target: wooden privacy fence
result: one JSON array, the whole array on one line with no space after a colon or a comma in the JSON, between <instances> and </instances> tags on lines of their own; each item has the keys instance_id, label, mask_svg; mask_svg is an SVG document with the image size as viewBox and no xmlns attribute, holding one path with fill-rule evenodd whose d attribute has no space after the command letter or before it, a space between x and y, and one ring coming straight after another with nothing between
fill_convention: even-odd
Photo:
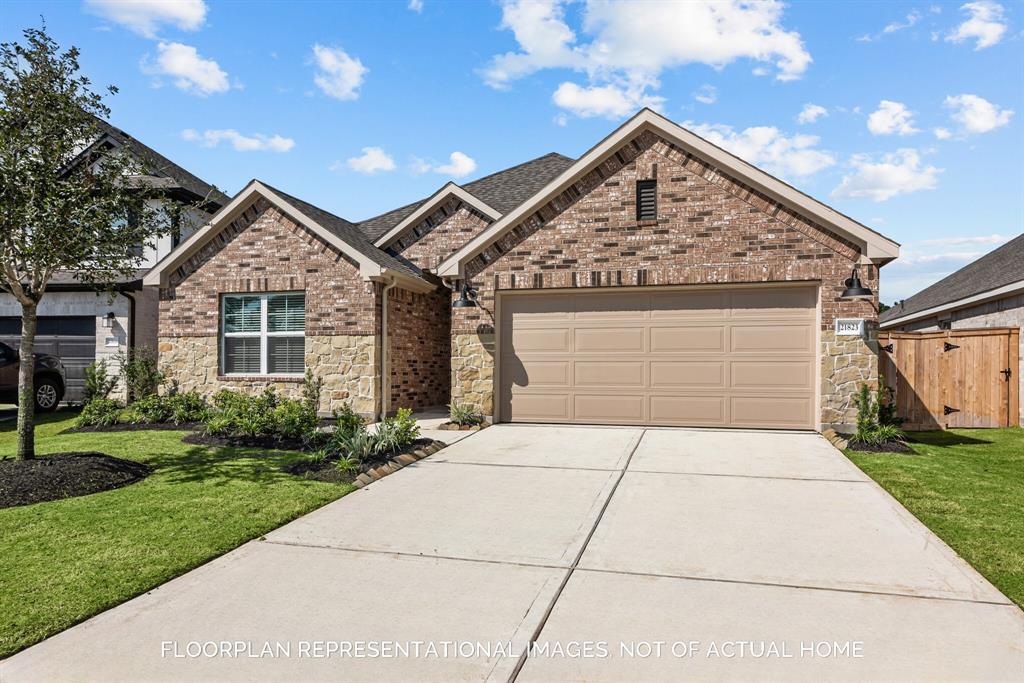
<instances>
[{"instance_id":1,"label":"wooden privacy fence","mask_svg":"<svg viewBox=\"0 0 1024 683\"><path fill-rule=\"evenodd\" d=\"M879 332L880 369L888 386L894 390L898 416L904 420L903 428L910 430L964 427L1006 427L1018 424L1019 399L1017 378L1019 330L1015 328L950 330L922 333L896 332Z\"/></svg>"}]
</instances>

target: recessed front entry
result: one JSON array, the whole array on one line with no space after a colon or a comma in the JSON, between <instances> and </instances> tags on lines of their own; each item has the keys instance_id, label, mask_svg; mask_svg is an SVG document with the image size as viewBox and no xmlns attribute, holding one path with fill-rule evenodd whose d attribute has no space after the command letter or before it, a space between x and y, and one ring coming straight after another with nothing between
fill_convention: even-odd
<instances>
[{"instance_id":1,"label":"recessed front entry","mask_svg":"<svg viewBox=\"0 0 1024 683\"><path fill-rule=\"evenodd\" d=\"M649 288L618 291L531 292L502 294L499 306L499 419L503 421L813 429L816 425L817 288L812 286L762 286L739 288Z\"/></svg>"}]
</instances>

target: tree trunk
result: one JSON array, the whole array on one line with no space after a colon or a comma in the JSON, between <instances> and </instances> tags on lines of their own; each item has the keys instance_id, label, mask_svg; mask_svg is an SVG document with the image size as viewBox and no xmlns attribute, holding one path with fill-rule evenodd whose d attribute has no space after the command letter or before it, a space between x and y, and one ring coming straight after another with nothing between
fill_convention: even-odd
<instances>
[{"instance_id":1,"label":"tree trunk","mask_svg":"<svg viewBox=\"0 0 1024 683\"><path fill-rule=\"evenodd\" d=\"M35 366L34 347L37 325L37 304L22 304L22 332L19 353L20 360L19 373L17 430L18 434L17 458L22 460L34 458L34 425L35 401L34 372Z\"/></svg>"}]
</instances>

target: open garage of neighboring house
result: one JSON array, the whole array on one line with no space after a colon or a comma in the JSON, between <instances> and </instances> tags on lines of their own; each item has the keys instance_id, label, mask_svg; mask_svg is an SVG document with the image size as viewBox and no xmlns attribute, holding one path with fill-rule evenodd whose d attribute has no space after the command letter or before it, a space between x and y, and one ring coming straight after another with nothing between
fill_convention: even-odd
<instances>
[{"instance_id":1,"label":"open garage of neighboring house","mask_svg":"<svg viewBox=\"0 0 1024 683\"><path fill-rule=\"evenodd\" d=\"M817 287L785 286L661 288L590 293L560 291L503 295L499 301L499 420L518 422L672 425L812 429L817 425Z\"/></svg>"},{"instance_id":2,"label":"open garage of neighboring house","mask_svg":"<svg viewBox=\"0 0 1024 683\"><path fill-rule=\"evenodd\" d=\"M67 385L63 401L76 402L82 401L84 385L84 369L96 359L96 325L95 318L91 316L42 316L38 318L35 352L49 354L60 358L65 367ZM0 317L0 341L16 349L20 346L21 330L21 319L13 317Z\"/></svg>"}]
</instances>

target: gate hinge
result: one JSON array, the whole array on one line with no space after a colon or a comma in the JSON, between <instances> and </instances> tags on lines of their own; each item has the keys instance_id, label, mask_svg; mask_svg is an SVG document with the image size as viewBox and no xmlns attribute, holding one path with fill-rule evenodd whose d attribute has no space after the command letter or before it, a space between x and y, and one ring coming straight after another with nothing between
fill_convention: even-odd
<instances>
[{"instance_id":1,"label":"gate hinge","mask_svg":"<svg viewBox=\"0 0 1024 683\"><path fill-rule=\"evenodd\" d=\"M944 351L947 352L954 349L960 348L960 346L958 345L952 344L948 342L944 342Z\"/></svg>"},{"instance_id":2,"label":"gate hinge","mask_svg":"<svg viewBox=\"0 0 1024 683\"><path fill-rule=\"evenodd\" d=\"M943 410L943 414L946 415L957 412L960 412L960 410L955 408L953 408L947 405L944 405Z\"/></svg>"},{"instance_id":3,"label":"gate hinge","mask_svg":"<svg viewBox=\"0 0 1024 683\"><path fill-rule=\"evenodd\" d=\"M1005 381L1009 381L1012 374L1012 369L1008 367L1008 368L1004 369L999 372L1004 375L1004 377Z\"/></svg>"},{"instance_id":4,"label":"gate hinge","mask_svg":"<svg viewBox=\"0 0 1024 683\"><path fill-rule=\"evenodd\" d=\"M893 343L891 343L884 345L880 346L880 349L887 352L892 353L894 349L894 347Z\"/></svg>"}]
</instances>

